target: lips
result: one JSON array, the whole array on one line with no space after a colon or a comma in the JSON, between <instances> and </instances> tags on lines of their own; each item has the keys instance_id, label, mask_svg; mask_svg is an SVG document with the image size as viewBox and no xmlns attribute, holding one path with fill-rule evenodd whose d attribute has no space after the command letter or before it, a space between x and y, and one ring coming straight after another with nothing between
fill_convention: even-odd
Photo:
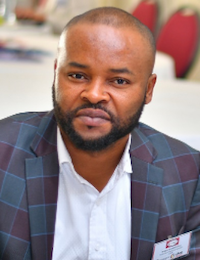
<instances>
[{"instance_id":1,"label":"lips","mask_svg":"<svg viewBox=\"0 0 200 260\"><path fill-rule=\"evenodd\" d=\"M78 111L76 115L76 118L80 119L83 123L89 126L98 126L107 123L109 120L110 122L110 116L104 111L100 109L86 108Z\"/></svg>"},{"instance_id":2,"label":"lips","mask_svg":"<svg viewBox=\"0 0 200 260\"><path fill-rule=\"evenodd\" d=\"M101 118L106 120L110 120L110 116L104 111L100 109L86 108L87 109L82 109L77 112L77 116L79 117L80 116L87 116L93 118Z\"/></svg>"}]
</instances>

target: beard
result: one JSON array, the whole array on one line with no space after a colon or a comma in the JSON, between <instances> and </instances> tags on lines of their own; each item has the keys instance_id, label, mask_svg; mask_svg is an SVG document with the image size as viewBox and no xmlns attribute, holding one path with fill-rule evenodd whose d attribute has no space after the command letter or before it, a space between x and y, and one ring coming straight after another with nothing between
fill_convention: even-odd
<instances>
[{"instance_id":1,"label":"beard","mask_svg":"<svg viewBox=\"0 0 200 260\"><path fill-rule=\"evenodd\" d=\"M62 109L58 102L56 101L54 84L53 83L52 91L54 111L55 117L57 122L59 126L63 132L69 139L73 143L75 147L81 150L87 151L91 151L95 152L97 151L101 151L107 148L123 137L130 133L137 126L145 104L145 97L142 103L137 112L130 116L124 121L122 121L118 118L111 112L104 107L101 103L95 104L90 103L84 104L71 111L65 113ZM85 108L101 109L106 112L110 117L110 121L112 125L110 132L102 136L97 138L85 139L76 131L73 125L73 121L78 111Z\"/></svg>"}]
</instances>

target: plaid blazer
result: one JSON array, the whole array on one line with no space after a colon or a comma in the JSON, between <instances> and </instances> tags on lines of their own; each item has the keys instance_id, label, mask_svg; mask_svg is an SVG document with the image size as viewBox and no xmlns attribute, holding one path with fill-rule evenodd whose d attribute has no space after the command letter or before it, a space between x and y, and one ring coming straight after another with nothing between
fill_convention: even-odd
<instances>
[{"instance_id":1,"label":"plaid blazer","mask_svg":"<svg viewBox=\"0 0 200 260\"><path fill-rule=\"evenodd\" d=\"M0 121L0 260L50 260L53 246L54 231L58 189L58 176L59 170L57 154L56 138L57 126L52 111L48 113L32 113L20 114ZM174 236L191 230L193 231L190 254L184 259L191 260L200 259L200 233L198 229L200 225L200 184L199 179L200 157L198 152L180 142L162 134L147 126L140 124L132 133L132 142L130 151L133 169L131 189L132 197L132 231L131 250L131 260L151 260L154 243L165 239L170 235Z\"/></svg>"}]
</instances>

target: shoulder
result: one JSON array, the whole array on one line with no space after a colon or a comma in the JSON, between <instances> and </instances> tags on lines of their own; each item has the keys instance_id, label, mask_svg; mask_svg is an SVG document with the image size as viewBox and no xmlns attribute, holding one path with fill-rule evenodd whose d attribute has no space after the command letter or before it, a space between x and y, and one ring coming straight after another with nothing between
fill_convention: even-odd
<instances>
[{"instance_id":1,"label":"shoulder","mask_svg":"<svg viewBox=\"0 0 200 260\"><path fill-rule=\"evenodd\" d=\"M21 136L28 138L28 136L33 136L37 130L39 125L40 125L43 118L49 115L48 114L47 112L28 112L26 113L22 113L11 116L4 119L0 120L0 142L7 143L12 144L10 145L15 145L20 135Z\"/></svg>"},{"instance_id":2,"label":"shoulder","mask_svg":"<svg viewBox=\"0 0 200 260\"><path fill-rule=\"evenodd\" d=\"M178 157L187 158L185 157L191 158L191 156L197 160L198 161L200 161L200 155L199 151L196 150L185 143L181 141L171 137L161 132L160 132L153 128L142 123L139 123L138 127L138 131L147 138L149 142L151 142L157 153L157 160L162 160L162 159Z\"/></svg>"},{"instance_id":3,"label":"shoulder","mask_svg":"<svg viewBox=\"0 0 200 260\"><path fill-rule=\"evenodd\" d=\"M168 191L170 196L172 189L182 189L184 184L184 189L190 191L185 193L193 195L194 189L198 188L199 189L198 185L200 169L200 152L194 149L188 145L180 141L158 131L148 126L140 123L136 130L142 137L145 142L144 146L148 148L148 150L152 149L154 151L152 160L148 162L163 170L164 175L163 184L166 193L166 195ZM191 198L190 196L187 197Z\"/></svg>"},{"instance_id":4,"label":"shoulder","mask_svg":"<svg viewBox=\"0 0 200 260\"><path fill-rule=\"evenodd\" d=\"M139 123L138 128L153 144L154 145L158 148L159 148L159 145L165 146L171 146L175 148L184 148L188 150L194 151L198 152L196 150L185 143L177 139L171 137L149 126L142 123Z\"/></svg>"},{"instance_id":5,"label":"shoulder","mask_svg":"<svg viewBox=\"0 0 200 260\"><path fill-rule=\"evenodd\" d=\"M33 122L38 120L36 119L42 119L40 118L44 117L47 112L24 112L26 113L21 113L10 116L0 120L0 127L3 127L7 125L14 124L12 123L22 124L26 122L31 124Z\"/></svg>"}]
</instances>

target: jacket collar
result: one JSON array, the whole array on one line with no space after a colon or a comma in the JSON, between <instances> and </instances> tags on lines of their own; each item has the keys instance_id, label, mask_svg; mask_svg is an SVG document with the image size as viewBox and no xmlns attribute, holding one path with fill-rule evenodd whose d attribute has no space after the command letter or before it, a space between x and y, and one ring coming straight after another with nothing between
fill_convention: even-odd
<instances>
[{"instance_id":1,"label":"jacket collar","mask_svg":"<svg viewBox=\"0 0 200 260\"><path fill-rule=\"evenodd\" d=\"M26 171L27 189L28 209L29 215L30 229L31 245L32 259L51 259L53 244L57 204L58 186L58 180L59 168L57 154L57 125L52 111L43 116L41 120L36 133L31 144L31 149L37 157L31 158L27 158L25 162Z\"/></svg>"},{"instance_id":2,"label":"jacket collar","mask_svg":"<svg viewBox=\"0 0 200 260\"><path fill-rule=\"evenodd\" d=\"M131 242L131 260L135 260L144 259L148 256L150 257L152 253L153 246L156 240L157 228L158 224L162 193L163 173L163 169L160 168L154 165L154 161L157 156L157 152L148 136L151 135L151 129L141 124L132 132L132 142L130 150L132 165L133 172L131 175L131 205L132 219Z\"/></svg>"},{"instance_id":3,"label":"jacket collar","mask_svg":"<svg viewBox=\"0 0 200 260\"><path fill-rule=\"evenodd\" d=\"M52 110L43 117L41 121L35 136L31 144L31 148L32 150L36 155L37 156L44 156L56 151L57 151L57 124L54 115L54 111Z\"/></svg>"},{"instance_id":4,"label":"jacket collar","mask_svg":"<svg viewBox=\"0 0 200 260\"><path fill-rule=\"evenodd\" d=\"M139 126L134 129L131 134L132 134L132 141L130 149L130 152L131 156L141 160L147 163L152 163L155 159L157 156L157 152L151 142L144 133L146 131L143 124L139 124Z\"/></svg>"}]
</instances>

